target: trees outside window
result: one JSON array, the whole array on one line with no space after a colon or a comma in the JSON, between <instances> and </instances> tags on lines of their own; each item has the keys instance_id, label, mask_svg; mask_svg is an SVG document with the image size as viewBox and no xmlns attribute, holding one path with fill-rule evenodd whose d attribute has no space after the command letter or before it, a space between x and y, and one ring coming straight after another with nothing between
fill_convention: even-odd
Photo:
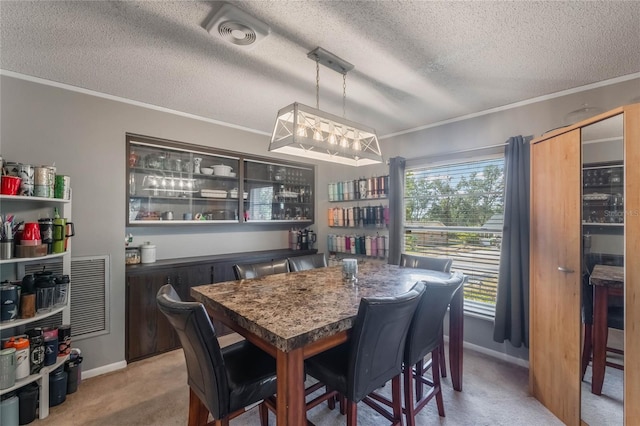
<instances>
[{"instance_id":1,"label":"trees outside window","mask_svg":"<svg viewBox=\"0 0 640 426\"><path fill-rule=\"evenodd\" d=\"M500 158L431 167L408 169L405 178L405 252L454 258L453 268L465 272L469 277L465 290L465 299L494 305L495 301L504 208L504 159Z\"/></svg>"}]
</instances>

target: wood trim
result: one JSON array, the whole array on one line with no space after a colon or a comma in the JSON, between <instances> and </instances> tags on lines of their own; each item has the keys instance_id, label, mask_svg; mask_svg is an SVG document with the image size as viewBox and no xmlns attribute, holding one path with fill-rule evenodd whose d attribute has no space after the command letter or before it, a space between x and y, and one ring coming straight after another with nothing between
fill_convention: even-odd
<instances>
[{"instance_id":1,"label":"wood trim","mask_svg":"<svg viewBox=\"0 0 640 426\"><path fill-rule=\"evenodd\" d=\"M640 418L640 404L635 403L640 400L640 370L637 363L640 358L640 262L636 261L640 250L640 168L637 164L640 159L640 103L624 107L624 124L625 192L624 196L626 213L625 218L625 316L624 348L625 352L624 361L626 365L624 372L624 414L625 424L632 424Z\"/></svg>"},{"instance_id":2,"label":"wood trim","mask_svg":"<svg viewBox=\"0 0 640 426\"><path fill-rule=\"evenodd\" d=\"M584 120L579 122L572 125L553 130L541 136L530 141L531 144L535 144L555 137L572 131L576 129L580 129L585 126L598 122L619 114L623 112L625 107L619 107Z\"/></svg>"},{"instance_id":3,"label":"wood trim","mask_svg":"<svg viewBox=\"0 0 640 426\"><path fill-rule=\"evenodd\" d=\"M348 331L343 331L334 335L318 341L312 343L302 348L303 352L304 360L310 357L325 351L338 345L344 343L348 340Z\"/></svg>"}]
</instances>

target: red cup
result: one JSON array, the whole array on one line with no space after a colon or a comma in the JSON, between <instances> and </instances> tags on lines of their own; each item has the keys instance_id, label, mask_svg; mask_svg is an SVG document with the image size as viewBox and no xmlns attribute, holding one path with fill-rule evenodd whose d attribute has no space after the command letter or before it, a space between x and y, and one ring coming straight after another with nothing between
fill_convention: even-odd
<instances>
[{"instance_id":1,"label":"red cup","mask_svg":"<svg viewBox=\"0 0 640 426\"><path fill-rule=\"evenodd\" d=\"M41 236L39 227L39 223L25 223L22 233L22 237L21 244L24 245L39 245L41 240Z\"/></svg>"},{"instance_id":2,"label":"red cup","mask_svg":"<svg viewBox=\"0 0 640 426\"><path fill-rule=\"evenodd\" d=\"M1 177L0 192L5 195L16 195L20 187L21 179L20 177L12 176L3 176Z\"/></svg>"}]
</instances>

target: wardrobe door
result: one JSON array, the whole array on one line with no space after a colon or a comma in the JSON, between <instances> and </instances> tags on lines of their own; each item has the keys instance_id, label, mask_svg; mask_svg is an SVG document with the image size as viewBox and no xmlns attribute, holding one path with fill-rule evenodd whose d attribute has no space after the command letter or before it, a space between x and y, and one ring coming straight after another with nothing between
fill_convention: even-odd
<instances>
[{"instance_id":1,"label":"wardrobe door","mask_svg":"<svg viewBox=\"0 0 640 426\"><path fill-rule=\"evenodd\" d=\"M636 424L640 418L640 370L639 365L640 361L640 263L639 259L640 247L640 168L638 164L640 160L640 103L624 107L624 121L625 173L625 260L625 290L625 340L624 344L625 356L624 384L625 388L624 398L625 424L629 425Z\"/></svg>"},{"instance_id":2,"label":"wardrobe door","mask_svg":"<svg viewBox=\"0 0 640 426\"><path fill-rule=\"evenodd\" d=\"M580 130L578 129L535 143L531 147L531 200L530 237L531 241L530 304L530 386L531 394L567 425L580 425L580 363L581 323L580 319L581 221L581 145Z\"/></svg>"}]
</instances>

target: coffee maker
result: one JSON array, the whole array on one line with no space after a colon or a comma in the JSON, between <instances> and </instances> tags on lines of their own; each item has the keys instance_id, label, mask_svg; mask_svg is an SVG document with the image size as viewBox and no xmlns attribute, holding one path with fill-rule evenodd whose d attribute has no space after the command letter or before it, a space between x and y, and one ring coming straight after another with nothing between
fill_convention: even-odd
<instances>
[{"instance_id":1,"label":"coffee maker","mask_svg":"<svg viewBox=\"0 0 640 426\"><path fill-rule=\"evenodd\" d=\"M297 245L298 249L303 250L308 250L313 249L313 244L317 241L317 237L313 230L303 229L299 231L298 230Z\"/></svg>"}]
</instances>

